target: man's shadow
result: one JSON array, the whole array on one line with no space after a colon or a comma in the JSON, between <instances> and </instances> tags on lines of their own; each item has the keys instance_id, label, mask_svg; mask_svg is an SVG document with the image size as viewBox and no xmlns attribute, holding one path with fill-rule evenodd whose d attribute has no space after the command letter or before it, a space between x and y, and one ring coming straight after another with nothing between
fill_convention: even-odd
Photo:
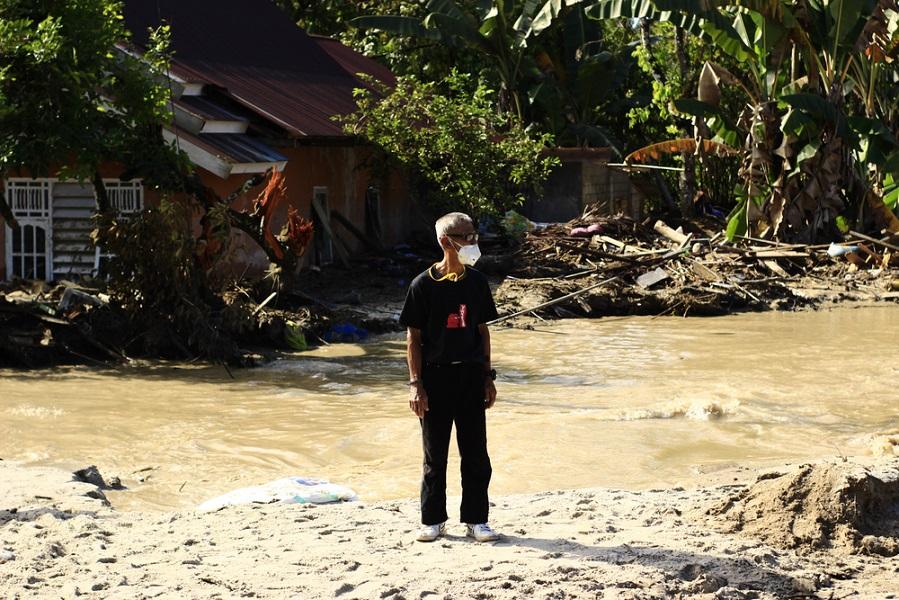
<instances>
[{"instance_id":1,"label":"man's shadow","mask_svg":"<svg viewBox=\"0 0 899 600\"><path fill-rule=\"evenodd\" d=\"M671 548L623 545L606 547L586 545L568 540L505 535L494 544L528 547L545 552L553 557L561 558L567 555L574 555L592 562L602 562L613 565L637 564L646 567L663 571L683 581L692 581L705 573L711 575L724 578L730 586L744 589L763 590L775 593L785 593L796 589L796 580L745 557L727 557L704 554Z\"/></svg>"}]
</instances>

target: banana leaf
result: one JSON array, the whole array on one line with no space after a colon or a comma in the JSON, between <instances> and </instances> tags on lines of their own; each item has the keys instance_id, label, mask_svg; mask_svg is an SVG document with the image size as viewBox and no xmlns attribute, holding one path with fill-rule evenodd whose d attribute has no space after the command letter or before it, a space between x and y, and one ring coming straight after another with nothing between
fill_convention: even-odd
<instances>
[{"instance_id":1,"label":"banana leaf","mask_svg":"<svg viewBox=\"0 0 899 600\"><path fill-rule=\"evenodd\" d=\"M649 160L657 160L666 155L686 153L695 154L700 146L705 154L721 156L734 156L742 153L737 150L712 140L702 139L699 143L693 138L681 138L652 144L634 151L627 155L624 160L625 163L642 162Z\"/></svg>"},{"instance_id":2,"label":"banana leaf","mask_svg":"<svg viewBox=\"0 0 899 600\"><path fill-rule=\"evenodd\" d=\"M818 123L825 122L833 126L835 135L851 140L855 138L847 123L845 115L836 106L820 95L807 93L798 94L784 94L779 99Z\"/></svg>"},{"instance_id":3,"label":"banana leaf","mask_svg":"<svg viewBox=\"0 0 899 600\"><path fill-rule=\"evenodd\" d=\"M832 21L829 33L829 40L835 46L849 44L855 45L874 7L874 3L869 0L831 0L828 5L828 12Z\"/></svg>"},{"instance_id":4,"label":"banana leaf","mask_svg":"<svg viewBox=\"0 0 899 600\"><path fill-rule=\"evenodd\" d=\"M675 12L658 10L650 0L599 0L601 1L587 8L585 12L588 17L601 20L606 19L629 18L644 18L661 22L669 22L682 28L694 35L701 36L703 32L701 25L702 19L700 15L679 13Z\"/></svg>"},{"instance_id":5,"label":"banana leaf","mask_svg":"<svg viewBox=\"0 0 899 600\"><path fill-rule=\"evenodd\" d=\"M351 26L361 29L372 29L395 34L400 36L432 39L439 40L441 36L439 31L426 28L420 19L412 17L396 15L382 15L380 16L363 16L354 18L349 22Z\"/></svg>"},{"instance_id":6,"label":"banana leaf","mask_svg":"<svg viewBox=\"0 0 899 600\"><path fill-rule=\"evenodd\" d=\"M461 9L457 3L452 0L430 0L427 5L427 9L429 13L434 13L443 14L451 18L463 21L469 20L471 25L471 16ZM495 3L491 3L490 9L495 7Z\"/></svg>"},{"instance_id":7,"label":"banana leaf","mask_svg":"<svg viewBox=\"0 0 899 600\"><path fill-rule=\"evenodd\" d=\"M443 13L431 13L425 18L424 23L425 27L438 31L443 39L460 39L489 54L494 54L494 49L487 38L480 33L477 27L473 26L465 20L458 19Z\"/></svg>"},{"instance_id":8,"label":"banana leaf","mask_svg":"<svg viewBox=\"0 0 899 600\"><path fill-rule=\"evenodd\" d=\"M727 240L732 242L736 237L745 235L748 230L747 207L748 199L743 197L727 217L727 225L725 233Z\"/></svg>"},{"instance_id":9,"label":"banana leaf","mask_svg":"<svg viewBox=\"0 0 899 600\"><path fill-rule=\"evenodd\" d=\"M899 178L894 178L893 175L888 173L884 178L883 195L883 201L886 207L895 214L899 205Z\"/></svg>"},{"instance_id":10,"label":"banana leaf","mask_svg":"<svg viewBox=\"0 0 899 600\"><path fill-rule=\"evenodd\" d=\"M893 133L881 120L855 116L847 118L848 126L858 135L859 159L864 163L881 167L886 164L890 154L899 148L899 141Z\"/></svg>"}]
</instances>

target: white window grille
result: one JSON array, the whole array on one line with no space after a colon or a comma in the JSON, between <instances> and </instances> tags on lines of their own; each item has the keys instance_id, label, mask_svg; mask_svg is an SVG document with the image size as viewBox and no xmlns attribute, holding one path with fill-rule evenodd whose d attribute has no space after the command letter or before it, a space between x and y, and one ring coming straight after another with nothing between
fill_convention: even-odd
<instances>
[{"instance_id":1,"label":"white window grille","mask_svg":"<svg viewBox=\"0 0 899 600\"><path fill-rule=\"evenodd\" d=\"M5 196L8 204L19 225L15 230L6 225L6 270L8 278L17 277L28 279L48 279L52 271L52 248L51 181L46 179L30 179L13 178L5 180Z\"/></svg>"},{"instance_id":2,"label":"white window grille","mask_svg":"<svg viewBox=\"0 0 899 600\"><path fill-rule=\"evenodd\" d=\"M7 179L6 184L6 196L8 205L17 219L50 219L50 192L51 184L49 180L43 179L39 180L23 179Z\"/></svg>"},{"instance_id":3,"label":"white window grille","mask_svg":"<svg viewBox=\"0 0 899 600\"><path fill-rule=\"evenodd\" d=\"M104 184L111 207L119 214L131 214L139 212L143 209L143 194L144 190L140 181L134 181L104 180Z\"/></svg>"},{"instance_id":4,"label":"white window grille","mask_svg":"<svg viewBox=\"0 0 899 600\"><path fill-rule=\"evenodd\" d=\"M121 217L126 219L130 216L143 210L144 194L144 189L140 181L103 180L108 200L112 209ZM107 263L114 255L97 245L94 266L94 275L105 275L107 271Z\"/></svg>"}]
</instances>

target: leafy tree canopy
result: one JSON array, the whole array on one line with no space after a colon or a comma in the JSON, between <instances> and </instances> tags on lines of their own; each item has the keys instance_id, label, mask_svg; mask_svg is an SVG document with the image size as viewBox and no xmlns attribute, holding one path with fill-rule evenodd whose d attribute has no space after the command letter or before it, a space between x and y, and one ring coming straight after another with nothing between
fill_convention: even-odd
<instances>
[{"instance_id":1,"label":"leafy tree canopy","mask_svg":"<svg viewBox=\"0 0 899 600\"><path fill-rule=\"evenodd\" d=\"M521 204L529 192L541 186L556 160L542 154L550 139L550 135L531 135L516 121L510 121L494 109L494 91L481 84L473 86L469 76L454 72L444 82L450 92L440 94L435 83L424 83L412 77L401 77L393 90L381 89L382 97L365 90L357 90L357 111L344 119L345 131L370 141L411 170L426 186L428 203L440 208L462 208L475 215L494 214Z\"/></svg>"},{"instance_id":2,"label":"leafy tree canopy","mask_svg":"<svg viewBox=\"0 0 899 600\"><path fill-rule=\"evenodd\" d=\"M164 28L152 33L150 46L141 58L115 49L128 41L129 35L122 22L122 3L114 0L80 0L76 2L34 2L30 0L3 0L0 4L0 175L12 169L26 169L32 176L45 175L59 165L67 165L67 175L83 178L93 177L99 164L105 160L139 160L136 152L161 151L162 139L158 134L160 124L169 119L167 80L164 76L168 33Z\"/></svg>"}]
</instances>

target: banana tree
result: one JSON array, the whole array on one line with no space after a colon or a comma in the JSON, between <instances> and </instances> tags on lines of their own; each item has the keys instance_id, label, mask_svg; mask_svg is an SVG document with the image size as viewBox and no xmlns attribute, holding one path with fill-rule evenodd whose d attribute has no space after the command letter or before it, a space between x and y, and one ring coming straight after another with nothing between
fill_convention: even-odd
<instances>
[{"instance_id":1,"label":"banana tree","mask_svg":"<svg viewBox=\"0 0 899 600\"><path fill-rule=\"evenodd\" d=\"M428 13L424 19L400 15L372 15L357 17L349 22L357 28L381 30L401 36L426 38L448 44L466 46L487 57L500 83L500 102L521 121L524 106L520 91L520 79L528 60L527 37L543 29L544 19L535 24L532 18L543 8L538 0L513 1L509 0L480 0L470 5L461 5L453 0L429 0L427 6Z\"/></svg>"},{"instance_id":2,"label":"banana tree","mask_svg":"<svg viewBox=\"0 0 899 600\"><path fill-rule=\"evenodd\" d=\"M560 145L575 146L608 146L617 156L622 157L623 145L610 130L609 124L617 117L622 120L635 101L628 93L630 78L636 67L636 60L632 55L632 48L626 46L610 51L606 47L601 23L586 16L583 6L565 6L564 0L548 3L529 25L528 42L532 57L539 71L527 82L528 120L553 135Z\"/></svg>"},{"instance_id":3,"label":"banana tree","mask_svg":"<svg viewBox=\"0 0 899 600\"><path fill-rule=\"evenodd\" d=\"M641 17L674 22L714 44L739 61L744 72L735 74L715 64L704 65L697 100L680 100L677 108L696 117L698 138L713 132L716 139L732 145L743 139L742 189L737 207L729 218L728 233L730 237L749 231L755 235L806 240L834 234L836 218L849 204L878 207L876 193L885 173L892 173L899 164L898 145L881 109L896 103L879 91L878 82L895 75L895 68L886 60L896 48L895 0L766 1L736 2L732 0L632 0L603 0L588 10L595 17ZM735 85L746 94L746 106L736 123L726 123L717 107L721 84Z\"/></svg>"}]
</instances>

